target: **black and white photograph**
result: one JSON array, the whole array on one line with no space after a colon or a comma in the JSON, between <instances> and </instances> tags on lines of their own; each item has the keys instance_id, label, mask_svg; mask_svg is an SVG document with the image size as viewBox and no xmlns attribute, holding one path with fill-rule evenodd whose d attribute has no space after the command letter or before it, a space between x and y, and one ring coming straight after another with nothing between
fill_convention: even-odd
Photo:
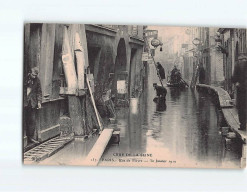
<instances>
[{"instance_id":1,"label":"black and white photograph","mask_svg":"<svg viewBox=\"0 0 247 195\"><path fill-rule=\"evenodd\" d=\"M177 26L77 24L53 23L24 23L23 92L22 148L24 165L41 165L143 167L202 168L209 168L238 169L246 167L246 124L247 52L247 39L246 28L230 28Z\"/></svg>"},{"instance_id":2,"label":"black and white photograph","mask_svg":"<svg viewBox=\"0 0 247 195\"><path fill-rule=\"evenodd\" d=\"M79 193L97 193L110 195L112 193L164 193L206 193L211 192L222 193L247 191L246 145L247 123L247 1L241 0L109 0L105 1L99 0L44 0L40 1L26 0L1 1L0 12L0 163L0 191L22 193L50 192L54 194Z\"/></svg>"}]
</instances>

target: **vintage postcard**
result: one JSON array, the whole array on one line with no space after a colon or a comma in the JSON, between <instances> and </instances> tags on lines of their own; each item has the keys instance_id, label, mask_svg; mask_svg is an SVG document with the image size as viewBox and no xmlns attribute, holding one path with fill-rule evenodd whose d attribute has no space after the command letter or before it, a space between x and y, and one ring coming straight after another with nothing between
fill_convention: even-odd
<instances>
[{"instance_id":1,"label":"vintage postcard","mask_svg":"<svg viewBox=\"0 0 247 195\"><path fill-rule=\"evenodd\" d=\"M198 168L246 168L246 133L247 45L247 36L246 29L234 28L191 27L125 25L67 24L38 23L25 23L24 28L23 112L23 164L48 165L107 166L130 167L165 167Z\"/></svg>"}]
</instances>

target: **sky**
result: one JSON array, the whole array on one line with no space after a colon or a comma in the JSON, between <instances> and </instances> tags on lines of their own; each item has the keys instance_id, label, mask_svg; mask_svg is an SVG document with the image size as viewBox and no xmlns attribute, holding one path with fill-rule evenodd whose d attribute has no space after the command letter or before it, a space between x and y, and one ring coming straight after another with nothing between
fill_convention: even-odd
<instances>
[{"instance_id":1,"label":"sky","mask_svg":"<svg viewBox=\"0 0 247 195\"><path fill-rule=\"evenodd\" d=\"M158 37L161 37L162 39L162 41L164 41L169 38L177 35L181 35L181 33L185 33L186 27L182 27L168 26L148 26L148 29L153 30L158 30Z\"/></svg>"}]
</instances>

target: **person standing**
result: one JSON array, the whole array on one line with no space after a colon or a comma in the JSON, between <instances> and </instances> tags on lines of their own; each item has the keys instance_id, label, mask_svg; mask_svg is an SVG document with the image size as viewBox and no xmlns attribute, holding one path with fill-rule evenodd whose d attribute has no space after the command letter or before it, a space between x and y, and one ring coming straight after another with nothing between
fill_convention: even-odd
<instances>
[{"instance_id":1,"label":"person standing","mask_svg":"<svg viewBox=\"0 0 247 195\"><path fill-rule=\"evenodd\" d=\"M172 71L171 72L171 82L173 83L177 83L177 75L176 77L178 70L176 65L174 65L174 67Z\"/></svg>"},{"instance_id":2,"label":"person standing","mask_svg":"<svg viewBox=\"0 0 247 195\"><path fill-rule=\"evenodd\" d=\"M205 84L205 78L206 74L205 76L205 70L202 64L200 64L199 67L199 83L201 84Z\"/></svg>"},{"instance_id":3,"label":"person standing","mask_svg":"<svg viewBox=\"0 0 247 195\"><path fill-rule=\"evenodd\" d=\"M240 124L240 130L246 130L246 107L247 95L246 91L247 85L247 53L241 53L238 58L238 62L235 67L232 79L233 84L234 83L236 83L237 93L237 106Z\"/></svg>"},{"instance_id":4,"label":"person standing","mask_svg":"<svg viewBox=\"0 0 247 195\"><path fill-rule=\"evenodd\" d=\"M38 137L37 132L35 127L36 115L36 109L40 109L41 108L42 94L41 86L39 78L37 76L39 72L39 71L38 67L35 67L31 69L31 73L28 74L27 77L24 82L24 120L28 141L31 142L38 143Z\"/></svg>"},{"instance_id":5,"label":"person standing","mask_svg":"<svg viewBox=\"0 0 247 195\"><path fill-rule=\"evenodd\" d=\"M157 67L159 74L161 78L161 80L165 79L166 78L165 75L165 71L163 67L160 63L161 62L157 62Z\"/></svg>"}]
</instances>

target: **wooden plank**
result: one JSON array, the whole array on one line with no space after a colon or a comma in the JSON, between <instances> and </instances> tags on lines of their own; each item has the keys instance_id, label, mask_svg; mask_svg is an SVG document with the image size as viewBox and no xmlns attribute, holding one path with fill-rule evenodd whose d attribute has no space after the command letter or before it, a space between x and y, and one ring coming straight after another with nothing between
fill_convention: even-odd
<instances>
[{"instance_id":1,"label":"wooden plank","mask_svg":"<svg viewBox=\"0 0 247 195\"><path fill-rule=\"evenodd\" d=\"M72 55L71 48L69 42L68 31L66 26L64 26L64 31L63 48L62 55L63 67L65 75L67 86L69 90L70 91L71 91L75 94L78 87L77 80L76 72L74 64L73 56Z\"/></svg>"},{"instance_id":2,"label":"wooden plank","mask_svg":"<svg viewBox=\"0 0 247 195\"><path fill-rule=\"evenodd\" d=\"M99 114L97 109L96 106L92 92L89 82L88 78L86 76L87 86L88 87L90 94L91 100L93 104L93 106L96 116L100 129L101 132L103 128L103 127L99 117Z\"/></svg>"},{"instance_id":3,"label":"wooden plank","mask_svg":"<svg viewBox=\"0 0 247 195\"><path fill-rule=\"evenodd\" d=\"M85 72L85 67L87 67L86 62L86 57L84 49L85 47L83 49L83 44L86 44L81 41L81 34L79 33L80 31L79 25L77 25L78 29L75 35L75 43L74 48L75 46L75 55L77 63L77 67L78 83L78 88L80 89L84 89L84 85L85 81L84 82Z\"/></svg>"},{"instance_id":4,"label":"wooden plank","mask_svg":"<svg viewBox=\"0 0 247 195\"><path fill-rule=\"evenodd\" d=\"M197 84L197 87L202 88L209 89L209 88L213 90L217 93L219 99L222 112L227 123L230 128L239 138L243 140L244 143L246 143L246 137L247 139L246 132L247 131L243 131L239 130L240 124L238 118L238 114L235 108L235 107L227 105L231 99L229 94L223 89L219 87L215 87L203 84ZM228 102L228 103L225 102L229 101Z\"/></svg>"},{"instance_id":5,"label":"wooden plank","mask_svg":"<svg viewBox=\"0 0 247 195\"><path fill-rule=\"evenodd\" d=\"M86 158L85 163L87 165L93 166L97 166L102 155L113 133L113 129L104 129L100 135L100 136L96 142Z\"/></svg>"},{"instance_id":6,"label":"wooden plank","mask_svg":"<svg viewBox=\"0 0 247 195\"><path fill-rule=\"evenodd\" d=\"M230 113L229 109L222 109L222 111L226 120L228 124L231 128L238 129L239 127L239 123L237 123L237 122L232 116L231 111Z\"/></svg>"},{"instance_id":7,"label":"wooden plank","mask_svg":"<svg viewBox=\"0 0 247 195\"><path fill-rule=\"evenodd\" d=\"M38 137L39 141L41 141L42 142L47 140L60 134L60 124L56 124L58 125L55 125L46 129L38 131Z\"/></svg>"},{"instance_id":8,"label":"wooden plank","mask_svg":"<svg viewBox=\"0 0 247 195\"><path fill-rule=\"evenodd\" d=\"M84 78L85 74L84 76L85 72L84 74L85 61L84 57L83 52L78 50L79 51L75 51L75 53L77 64L78 81L78 89L84 89Z\"/></svg>"},{"instance_id":9,"label":"wooden plank","mask_svg":"<svg viewBox=\"0 0 247 195\"><path fill-rule=\"evenodd\" d=\"M229 110L231 113L233 117L237 122L238 123L240 124L238 116L238 113L236 108L231 109Z\"/></svg>"},{"instance_id":10,"label":"wooden plank","mask_svg":"<svg viewBox=\"0 0 247 195\"><path fill-rule=\"evenodd\" d=\"M89 65L88 60L88 52L87 41L86 34L85 25L83 24L78 25L80 26L79 31L80 36L82 44L82 46L83 50L82 50L84 57L85 63L85 67L84 65L85 70L87 69Z\"/></svg>"},{"instance_id":11,"label":"wooden plank","mask_svg":"<svg viewBox=\"0 0 247 195\"><path fill-rule=\"evenodd\" d=\"M240 125L238 121L233 117L231 112L230 109L222 109L222 111L223 113L227 123L230 127L232 131L236 133L238 137L239 137L244 141L242 142L246 143L246 137L247 139L246 131L243 131L239 130Z\"/></svg>"},{"instance_id":12,"label":"wooden plank","mask_svg":"<svg viewBox=\"0 0 247 195\"><path fill-rule=\"evenodd\" d=\"M62 95L76 95L76 92L72 89L67 88L69 87L60 87L60 89L59 94Z\"/></svg>"}]
</instances>

